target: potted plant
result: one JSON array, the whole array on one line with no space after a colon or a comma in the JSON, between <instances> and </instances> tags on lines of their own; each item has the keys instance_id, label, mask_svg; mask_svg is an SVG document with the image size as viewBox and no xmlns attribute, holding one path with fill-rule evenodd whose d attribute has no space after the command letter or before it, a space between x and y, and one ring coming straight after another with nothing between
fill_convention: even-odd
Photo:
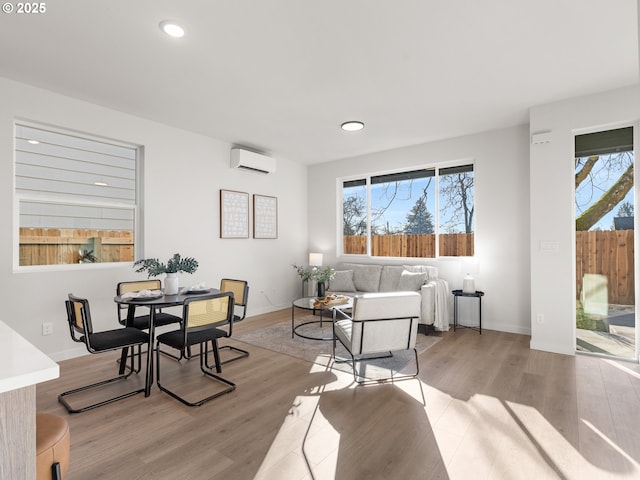
<instances>
[{"instance_id":1,"label":"potted plant","mask_svg":"<svg viewBox=\"0 0 640 480\"><path fill-rule=\"evenodd\" d=\"M325 287L327 282L335 277L335 270L330 267L326 267L321 269L316 269L314 273L314 278L316 279L318 286L318 297L325 297Z\"/></svg>"},{"instance_id":2,"label":"potted plant","mask_svg":"<svg viewBox=\"0 0 640 480\"><path fill-rule=\"evenodd\" d=\"M193 274L197 269L199 264L197 260L191 257L182 257L177 252L166 263L160 262L157 258L143 259L136 261L133 265L136 272L146 272L149 278L157 276L162 274L166 274L164 289L164 293L168 295L174 295L178 293L179 284L177 274L180 273L186 273Z\"/></svg>"},{"instance_id":3,"label":"potted plant","mask_svg":"<svg viewBox=\"0 0 640 480\"><path fill-rule=\"evenodd\" d=\"M93 263L97 262L97 257L94 255L93 250L83 249L78 250L79 256L79 263Z\"/></svg>"},{"instance_id":4,"label":"potted plant","mask_svg":"<svg viewBox=\"0 0 640 480\"><path fill-rule=\"evenodd\" d=\"M335 277L335 270L331 267L327 267L323 268L313 267L309 269L294 264L292 267L296 269L297 273L301 278L304 283L314 279L317 283L318 291L318 297L325 297L325 284L327 282Z\"/></svg>"}]
</instances>

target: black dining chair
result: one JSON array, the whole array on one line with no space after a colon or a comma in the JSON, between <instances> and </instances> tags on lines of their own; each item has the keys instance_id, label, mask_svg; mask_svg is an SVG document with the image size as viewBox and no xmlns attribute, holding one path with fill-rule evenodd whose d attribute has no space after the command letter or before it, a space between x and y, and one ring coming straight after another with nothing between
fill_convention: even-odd
<instances>
[{"instance_id":1,"label":"black dining chair","mask_svg":"<svg viewBox=\"0 0 640 480\"><path fill-rule=\"evenodd\" d=\"M198 406L234 390L237 385L210 371L215 367L217 373L221 373L218 345L218 339L229 336L232 329L233 319L234 298L231 292L202 295L185 300L183 308L183 319L179 330L164 333L156 337L156 350L157 382L159 389L188 406ZM187 349L195 345L199 345L200 370L206 376L225 386L225 388L197 401L190 401L162 384L160 361L160 345L166 345L180 351L183 357ZM215 365L209 365L208 356L208 343L212 343ZM228 326L229 330L222 330L220 326Z\"/></svg>"},{"instance_id":2,"label":"black dining chair","mask_svg":"<svg viewBox=\"0 0 640 480\"><path fill-rule=\"evenodd\" d=\"M117 303L117 310L118 320L120 324L130 326L142 330L149 330L150 316L148 313L143 315L135 315L135 306ZM161 290L161 281L158 279L147 279L149 280L129 281L119 282L115 291L118 296L133 292L139 292L143 290ZM155 327L164 326L174 324L179 324L182 320L180 316L175 315L163 312L159 308L155 313L154 319ZM162 353L178 361L182 358L165 351ZM132 320L128 321L127 316L130 309L134 309L134 316Z\"/></svg>"},{"instance_id":3,"label":"black dining chair","mask_svg":"<svg viewBox=\"0 0 640 480\"><path fill-rule=\"evenodd\" d=\"M72 407L66 398L74 394L106 385L110 383L125 380L133 373L138 373L141 368L141 346L149 342L148 334L132 327L127 327L98 332L94 331L88 300L69 294L65 303L69 327L72 340L80 343L84 343L89 353L96 354L123 349L130 349L129 358L131 362L128 373L122 373L115 377L71 390L60 394L58 399L70 413L78 413L105 405L144 392L144 387L140 388L91 404L78 408ZM133 361L136 356L138 360L136 369ZM136 346L138 350L137 356L134 352Z\"/></svg>"},{"instance_id":4,"label":"black dining chair","mask_svg":"<svg viewBox=\"0 0 640 480\"><path fill-rule=\"evenodd\" d=\"M131 281L119 282L117 285L116 294L119 296L132 292L139 292L143 290L160 290L162 282L158 279L151 279L140 281ZM181 322L181 317L160 311L157 311L155 315L155 326L162 326ZM150 318L149 314L143 315L135 315L129 326L143 330L148 330ZM127 321L127 313L129 306L122 304L117 304L117 308L118 320L121 325L126 325Z\"/></svg>"},{"instance_id":5,"label":"black dining chair","mask_svg":"<svg viewBox=\"0 0 640 480\"><path fill-rule=\"evenodd\" d=\"M220 290L223 292L229 292L233 293L234 303L234 309L233 322L236 323L245 319L246 315L249 290L248 281L224 278L222 278L220 286ZM221 350L228 350L239 353L221 362L224 364L247 357L249 356L249 352L234 346L226 345L218 347ZM230 331L227 337L231 336ZM238 310L241 314L237 314Z\"/></svg>"}]
</instances>

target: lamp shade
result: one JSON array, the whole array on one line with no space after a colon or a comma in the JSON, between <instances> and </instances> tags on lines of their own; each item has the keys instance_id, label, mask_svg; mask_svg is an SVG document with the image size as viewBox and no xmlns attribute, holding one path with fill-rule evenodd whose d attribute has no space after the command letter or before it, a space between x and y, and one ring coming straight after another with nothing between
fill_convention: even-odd
<instances>
[{"instance_id":1,"label":"lamp shade","mask_svg":"<svg viewBox=\"0 0 640 480\"><path fill-rule=\"evenodd\" d=\"M323 254L321 253L310 253L309 256L309 266L322 266L323 260Z\"/></svg>"}]
</instances>

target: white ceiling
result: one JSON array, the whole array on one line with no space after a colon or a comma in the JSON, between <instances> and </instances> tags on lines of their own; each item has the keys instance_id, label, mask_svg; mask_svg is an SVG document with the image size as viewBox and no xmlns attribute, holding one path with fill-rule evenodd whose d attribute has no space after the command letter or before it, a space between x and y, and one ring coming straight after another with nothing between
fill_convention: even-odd
<instances>
[{"instance_id":1,"label":"white ceiling","mask_svg":"<svg viewBox=\"0 0 640 480\"><path fill-rule=\"evenodd\" d=\"M44 14L0 14L0 75L81 99L289 159L311 164L507 126L527 123L530 106L633 84L639 82L637 0L321 0L60 0L47 2ZM163 19L181 20L188 34L179 40L166 37L157 26ZM363 120L367 128L355 134L340 131L341 122L352 119Z\"/></svg>"}]
</instances>

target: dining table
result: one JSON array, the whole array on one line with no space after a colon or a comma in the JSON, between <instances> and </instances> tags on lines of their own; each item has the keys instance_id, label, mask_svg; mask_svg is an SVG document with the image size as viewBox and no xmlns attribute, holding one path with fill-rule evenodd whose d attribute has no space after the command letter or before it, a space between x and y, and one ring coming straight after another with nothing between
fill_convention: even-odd
<instances>
[{"instance_id":1,"label":"dining table","mask_svg":"<svg viewBox=\"0 0 640 480\"><path fill-rule=\"evenodd\" d=\"M131 326L135 315L136 307L148 307L150 319L149 330L149 338L145 382L145 398L150 395L152 386L154 381L153 366L153 346L155 339L155 319L156 313L159 309L167 307L182 306L186 300L195 296L206 294L215 294L220 293L220 290L215 288L210 288L199 290L192 290L184 289L177 294L171 295L167 295L161 290L155 294L151 294L136 296L130 296L126 294L114 296L114 301L119 304L127 306L127 317L125 322L125 326ZM120 374L124 373L127 354L127 349L123 349L120 365Z\"/></svg>"}]
</instances>

